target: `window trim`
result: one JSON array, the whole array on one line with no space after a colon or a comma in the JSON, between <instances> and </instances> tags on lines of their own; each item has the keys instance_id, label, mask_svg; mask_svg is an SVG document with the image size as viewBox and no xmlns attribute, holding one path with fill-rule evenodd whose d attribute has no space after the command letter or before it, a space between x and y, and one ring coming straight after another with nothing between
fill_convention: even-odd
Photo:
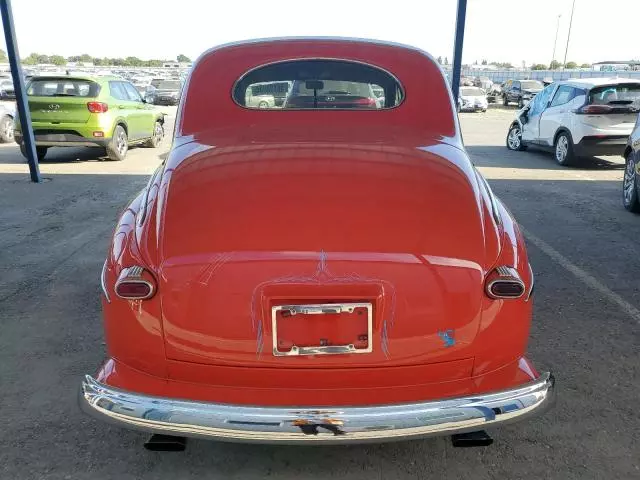
<instances>
[{"instance_id":1,"label":"window trim","mask_svg":"<svg viewBox=\"0 0 640 480\"><path fill-rule=\"evenodd\" d=\"M364 111L373 112L391 111L401 106L406 100L406 91L402 83L397 76L382 67L362 61L345 58L327 57L302 57L293 58L268 62L252 68L241 75L233 84L230 92L233 103L244 110L268 112L279 111L295 112L298 111L339 111L362 112ZM376 69L390 76L397 84L402 92L402 100L398 104L388 108L372 109L337 108L325 109L312 108L270 109L261 109L248 107L240 104L235 98L234 93L238 84L247 76L255 71L265 67L284 63L297 62L309 61L333 61L353 63Z\"/></svg>"}]
</instances>

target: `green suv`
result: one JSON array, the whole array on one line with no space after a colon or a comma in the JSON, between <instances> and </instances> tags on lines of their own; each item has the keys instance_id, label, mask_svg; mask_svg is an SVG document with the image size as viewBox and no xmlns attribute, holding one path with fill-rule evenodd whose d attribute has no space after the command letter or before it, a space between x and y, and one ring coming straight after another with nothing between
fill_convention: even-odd
<instances>
[{"instance_id":1,"label":"green suv","mask_svg":"<svg viewBox=\"0 0 640 480\"><path fill-rule=\"evenodd\" d=\"M130 145L139 144L155 148L164 136L164 114L151 105L146 104L135 87L130 83L114 77L68 76L42 76L32 78L27 85L27 95L36 144L37 156L40 161L44 158L49 147L56 146L90 146L106 148L107 156L113 160L123 160ZM17 116L14 131L15 141L20 145L22 154L26 157L26 151L19 122Z\"/></svg>"}]
</instances>

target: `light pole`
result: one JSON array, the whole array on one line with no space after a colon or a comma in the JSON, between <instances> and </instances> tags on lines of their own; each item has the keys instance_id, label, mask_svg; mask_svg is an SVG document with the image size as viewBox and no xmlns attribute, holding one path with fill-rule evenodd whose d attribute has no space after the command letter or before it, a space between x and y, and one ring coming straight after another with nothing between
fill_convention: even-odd
<instances>
[{"instance_id":1,"label":"light pole","mask_svg":"<svg viewBox=\"0 0 640 480\"><path fill-rule=\"evenodd\" d=\"M554 69L552 67L553 63L555 60L555 56L557 43L557 39L559 30L559 24L561 16L561 14L560 13L557 17L557 25L554 43L553 51L552 60L550 64L550 69Z\"/></svg>"},{"instance_id":2,"label":"light pole","mask_svg":"<svg viewBox=\"0 0 640 480\"><path fill-rule=\"evenodd\" d=\"M567 58L568 48L570 39L572 23L575 6L575 0L573 0L571 15L570 20L569 29L567 38L567 42L565 52L563 66L563 70L565 69Z\"/></svg>"}]
</instances>

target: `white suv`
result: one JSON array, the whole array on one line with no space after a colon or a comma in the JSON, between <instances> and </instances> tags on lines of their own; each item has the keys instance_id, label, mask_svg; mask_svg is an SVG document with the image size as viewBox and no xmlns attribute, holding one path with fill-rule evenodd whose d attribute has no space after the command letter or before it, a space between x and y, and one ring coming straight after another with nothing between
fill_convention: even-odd
<instances>
[{"instance_id":1,"label":"white suv","mask_svg":"<svg viewBox=\"0 0 640 480\"><path fill-rule=\"evenodd\" d=\"M517 117L510 126L506 142L508 148L512 150L525 150L529 145L554 151L557 162L563 166L575 164L580 156L609 155L622 155L626 147L627 139L633 130L640 107L640 81L622 78L592 78L561 81L549 85L536 95L531 103L517 113Z\"/></svg>"}]
</instances>

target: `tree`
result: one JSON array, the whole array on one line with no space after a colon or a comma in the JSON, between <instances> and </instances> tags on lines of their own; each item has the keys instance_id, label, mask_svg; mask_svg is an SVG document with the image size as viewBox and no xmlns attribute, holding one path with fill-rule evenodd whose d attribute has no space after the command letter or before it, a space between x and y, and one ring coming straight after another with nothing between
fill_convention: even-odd
<instances>
[{"instance_id":1,"label":"tree","mask_svg":"<svg viewBox=\"0 0 640 480\"><path fill-rule=\"evenodd\" d=\"M181 63L187 63L191 62L190 58L186 56L183 54L179 54L177 57L177 61Z\"/></svg>"},{"instance_id":2,"label":"tree","mask_svg":"<svg viewBox=\"0 0 640 480\"><path fill-rule=\"evenodd\" d=\"M445 56L444 65L449 65L448 57L446 57Z\"/></svg>"},{"instance_id":3,"label":"tree","mask_svg":"<svg viewBox=\"0 0 640 480\"><path fill-rule=\"evenodd\" d=\"M552 70L556 70L560 68L561 66L560 62L556 61L557 60L552 60L551 64L550 65L550 69Z\"/></svg>"},{"instance_id":4,"label":"tree","mask_svg":"<svg viewBox=\"0 0 640 480\"><path fill-rule=\"evenodd\" d=\"M488 63L486 59L483 59L481 63L483 65L487 65Z\"/></svg>"},{"instance_id":5,"label":"tree","mask_svg":"<svg viewBox=\"0 0 640 480\"><path fill-rule=\"evenodd\" d=\"M575 69L579 66L578 65L576 62L570 61L571 62L567 62L565 66L565 69Z\"/></svg>"},{"instance_id":6,"label":"tree","mask_svg":"<svg viewBox=\"0 0 640 480\"><path fill-rule=\"evenodd\" d=\"M583 63L580 67L582 68L586 68L588 69L592 67L592 65L587 63Z\"/></svg>"},{"instance_id":7,"label":"tree","mask_svg":"<svg viewBox=\"0 0 640 480\"><path fill-rule=\"evenodd\" d=\"M0 62L7 62L8 60L6 52L4 50L0 49Z\"/></svg>"},{"instance_id":8,"label":"tree","mask_svg":"<svg viewBox=\"0 0 640 480\"><path fill-rule=\"evenodd\" d=\"M38 62L39 55L36 53L31 53L29 56L22 60L22 63L26 65L36 65L40 62Z\"/></svg>"},{"instance_id":9,"label":"tree","mask_svg":"<svg viewBox=\"0 0 640 480\"><path fill-rule=\"evenodd\" d=\"M548 67L544 64L534 64L531 66L531 70L546 70L547 68Z\"/></svg>"},{"instance_id":10,"label":"tree","mask_svg":"<svg viewBox=\"0 0 640 480\"><path fill-rule=\"evenodd\" d=\"M443 61L442 57L440 55L437 59L438 64L442 65Z\"/></svg>"},{"instance_id":11,"label":"tree","mask_svg":"<svg viewBox=\"0 0 640 480\"><path fill-rule=\"evenodd\" d=\"M55 65L60 66L66 65L67 62L65 58L59 55L53 55L49 57L50 64L51 63Z\"/></svg>"}]
</instances>

